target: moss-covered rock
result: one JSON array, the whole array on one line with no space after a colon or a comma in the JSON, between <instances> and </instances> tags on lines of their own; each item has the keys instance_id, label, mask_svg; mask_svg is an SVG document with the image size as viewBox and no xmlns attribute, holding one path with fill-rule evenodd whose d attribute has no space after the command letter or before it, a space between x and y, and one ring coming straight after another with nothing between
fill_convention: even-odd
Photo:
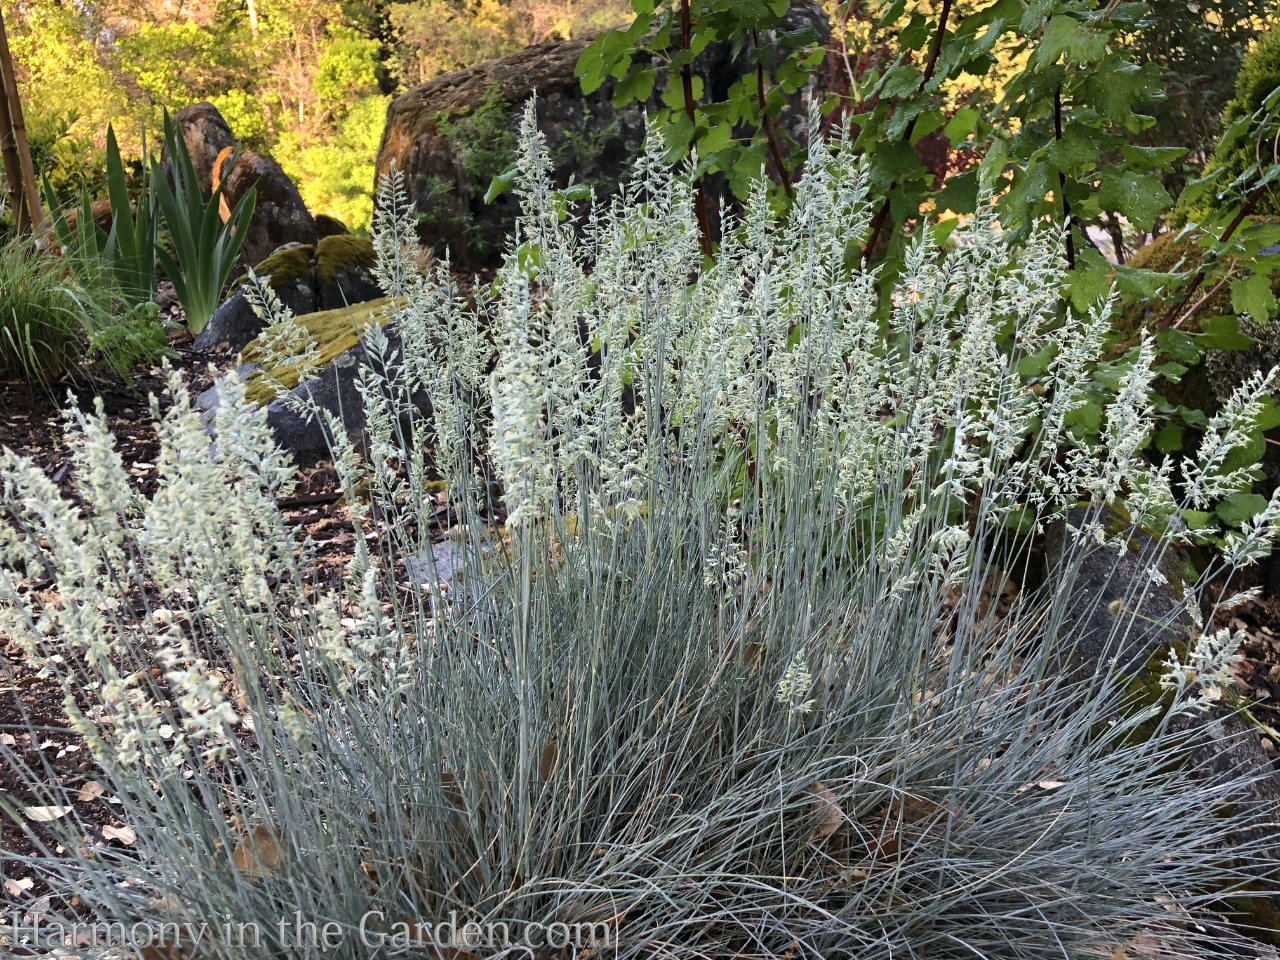
<instances>
[{"instance_id":1,"label":"moss-covered rock","mask_svg":"<svg viewBox=\"0 0 1280 960\"><path fill-rule=\"evenodd\" d=\"M1179 241L1175 232L1166 232L1140 249L1126 262L1126 266L1159 272L1193 272L1203 263L1204 251L1193 237ZM1125 346L1136 344L1144 326L1155 326L1174 303L1160 295L1148 300L1127 304L1120 316L1113 320L1113 328L1125 335ZM1224 289L1215 293L1196 316L1209 316L1230 311L1230 293ZM1200 327L1196 326L1190 332L1198 332Z\"/></svg>"},{"instance_id":2,"label":"moss-covered rock","mask_svg":"<svg viewBox=\"0 0 1280 960\"><path fill-rule=\"evenodd\" d=\"M278 447L303 464L331 455L327 419L298 412L318 408L331 414L358 449L365 441L366 424L364 402L357 387L363 367L370 367L392 382L400 382L403 351L398 329L389 322L391 300L383 299L349 308L316 312L296 318L319 345L318 366L302 381L295 366L270 357L261 341L253 342L241 352L241 375L247 377L247 398L265 407L267 424ZM374 355L367 351L359 335L375 323L384 325L387 349ZM216 427L217 385L198 397L195 405L203 411L207 431ZM419 415L430 415L429 399L417 394L412 401Z\"/></svg>"},{"instance_id":3,"label":"moss-covered rock","mask_svg":"<svg viewBox=\"0 0 1280 960\"><path fill-rule=\"evenodd\" d=\"M1126 517L1113 513L1101 518L1109 533L1125 535L1129 549L1120 552L1073 538L1066 525L1080 528L1089 517L1077 508L1047 530L1045 542L1047 568L1073 599L1074 605L1058 628L1063 670L1073 677L1086 678L1098 671L1117 671L1127 694L1117 708L1135 716L1154 707L1151 719L1134 726L1130 740L1148 739L1158 723L1166 722L1183 737L1181 750L1160 760L1209 786L1235 784L1227 825L1223 827L1223 861L1231 861L1234 850L1268 847L1273 857L1270 867L1251 858L1234 866L1259 880L1255 886L1242 884L1222 892L1226 902L1260 928L1250 933L1272 943L1278 942L1276 880L1280 849L1273 826L1280 806L1280 778L1262 749L1259 736L1246 726L1247 714L1228 698L1201 711L1182 711L1167 717L1174 697L1161 683L1170 649L1186 664L1189 660L1188 646L1197 631L1186 609L1177 559L1171 552L1157 549L1157 541L1143 528L1133 528ZM1113 717L1101 714L1095 730L1100 733ZM1246 788L1238 789L1241 773L1253 778Z\"/></svg>"},{"instance_id":4,"label":"moss-covered rock","mask_svg":"<svg viewBox=\"0 0 1280 960\"><path fill-rule=\"evenodd\" d=\"M313 217L319 238L349 234L350 230L340 219L326 214L317 214Z\"/></svg>"},{"instance_id":5,"label":"moss-covered rock","mask_svg":"<svg viewBox=\"0 0 1280 960\"><path fill-rule=\"evenodd\" d=\"M279 293L301 280L309 280L313 273L313 262L316 252L316 246L309 244L291 244L278 249L254 268L255 274L267 281L274 291Z\"/></svg>"},{"instance_id":6,"label":"moss-covered rock","mask_svg":"<svg viewBox=\"0 0 1280 960\"><path fill-rule=\"evenodd\" d=\"M337 284L343 288L337 303L318 296L316 310L329 310L344 305L340 297L345 297L347 303L362 302L380 297L381 291L372 297L359 297L353 283L370 283L376 258L371 238L346 234L323 236L316 244L290 245L277 250L255 267L255 273L269 282L273 290L279 293L300 281L313 282L317 291Z\"/></svg>"},{"instance_id":7,"label":"moss-covered rock","mask_svg":"<svg viewBox=\"0 0 1280 960\"><path fill-rule=\"evenodd\" d=\"M1046 525L1045 554L1049 574L1068 582L1076 604L1062 624L1062 670L1088 677L1099 663L1112 662L1118 669L1137 675L1154 653L1187 636L1192 626L1182 609L1184 589L1178 558L1171 552L1157 552L1151 534L1143 528L1134 528L1128 516L1110 507L1100 521L1111 537L1124 536L1128 549L1119 553L1113 549L1087 550L1076 542L1068 527L1080 528L1093 518L1086 509L1077 506L1058 522ZM1134 583L1147 584L1141 592L1133 589Z\"/></svg>"},{"instance_id":8,"label":"moss-covered rock","mask_svg":"<svg viewBox=\"0 0 1280 960\"><path fill-rule=\"evenodd\" d=\"M317 310L317 287L313 271L314 246L293 244L280 248L256 265L253 272L272 289L282 305L297 316ZM196 350L225 350L238 351L255 338L265 325L265 321L254 311L241 286L236 292L219 306L204 329L192 343Z\"/></svg>"},{"instance_id":9,"label":"moss-covered rock","mask_svg":"<svg viewBox=\"0 0 1280 960\"><path fill-rule=\"evenodd\" d=\"M1189 371L1178 384L1166 384L1165 394L1171 401L1208 412L1214 411L1227 400L1236 386L1254 372L1268 370L1280 361L1280 323L1260 324L1248 315L1236 315L1239 331L1256 341L1246 350L1209 350L1200 366ZM1177 233L1167 232L1141 249L1127 262L1128 266L1154 271L1194 273L1204 261L1205 251L1194 233L1179 242ZM1175 302L1158 296L1145 301L1129 304L1113 322L1113 328L1124 336L1118 348L1124 349L1137 343L1143 328L1155 329ZM1200 321L1209 317L1234 314L1229 284L1218 289L1202 289L1193 295L1197 299L1208 294L1207 300L1181 329L1192 334L1201 332ZM1272 289L1280 295L1280 271L1272 275ZM1269 218L1253 218L1254 222L1275 222Z\"/></svg>"},{"instance_id":10,"label":"moss-covered rock","mask_svg":"<svg viewBox=\"0 0 1280 960\"><path fill-rule=\"evenodd\" d=\"M372 323L386 324L388 317L387 305L391 303L387 297L353 306L317 312L294 318L295 322L305 329L319 346L318 370L322 371L339 356L360 345L360 333ZM274 399L279 386L289 391L298 386L300 380L296 366L286 363L269 365L270 360L261 341L257 338L241 351L239 358L241 365L253 365L261 367L250 376L246 386L246 396L257 403L267 403Z\"/></svg>"},{"instance_id":11,"label":"moss-covered rock","mask_svg":"<svg viewBox=\"0 0 1280 960\"><path fill-rule=\"evenodd\" d=\"M343 234L323 237L315 244L293 244L279 248L254 268L254 273L268 284L284 306L296 316L339 309L381 298L384 294L373 275L375 258L371 238ZM266 325L255 313L241 289L221 306L194 344L197 349L208 350L224 343L232 350L244 349Z\"/></svg>"},{"instance_id":12,"label":"moss-covered rock","mask_svg":"<svg viewBox=\"0 0 1280 960\"><path fill-rule=\"evenodd\" d=\"M370 238L350 235L336 235L322 238L316 248L314 259L314 275L317 288L317 307L323 311L382 297L383 293L373 274L375 256Z\"/></svg>"},{"instance_id":13,"label":"moss-covered rock","mask_svg":"<svg viewBox=\"0 0 1280 960\"><path fill-rule=\"evenodd\" d=\"M315 250L315 273L321 283L333 283L337 278L340 271L348 271L362 267L369 268L373 266L375 259L371 238L348 235L334 235L322 239Z\"/></svg>"}]
</instances>

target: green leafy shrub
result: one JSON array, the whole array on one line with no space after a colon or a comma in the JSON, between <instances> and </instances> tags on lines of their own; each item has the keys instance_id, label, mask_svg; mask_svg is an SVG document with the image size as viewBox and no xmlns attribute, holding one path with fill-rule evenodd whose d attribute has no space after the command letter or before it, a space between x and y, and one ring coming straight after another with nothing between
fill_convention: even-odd
<instances>
[{"instance_id":1,"label":"green leafy shrub","mask_svg":"<svg viewBox=\"0 0 1280 960\"><path fill-rule=\"evenodd\" d=\"M164 118L164 135L173 183L171 188L156 160L152 160L150 176L173 248L172 254L161 246L156 249L157 260L173 285L191 331L197 334L203 330L219 303L229 274L241 247L253 212L256 190L252 188L237 203L225 224L220 219L219 204L224 184L219 184L206 205L202 198L199 183L184 139L176 134L166 111Z\"/></svg>"},{"instance_id":2,"label":"green leafy shrub","mask_svg":"<svg viewBox=\"0 0 1280 960\"><path fill-rule=\"evenodd\" d=\"M381 70L379 59L380 43L352 27L329 25L330 42L320 56L312 85L322 107L336 117L344 116L351 105L378 88Z\"/></svg>"},{"instance_id":3,"label":"green leafy shrub","mask_svg":"<svg viewBox=\"0 0 1280 960\"><path fill-rule=\"evenodd\" d=\"M34 169L41 172L42 181L47 179L53 190L60 206L75 201L92 180L101 158L91 139L73 134L71 129L80 120L79 115L71 110L64 113L28 119L30 145Z\"/></svg>"},{"instance_id":4,"label":"green leafy shrub","mask_svg":"<svg viewBox=\"0 0 1280 960\"><path fill-rule=\"evenodd\" d=\"M236 87L210 97L209 101L215 106L233 132L238 144L247 149L271 154L272 147L268 122L271 116L269 107L257 95Z\"/></svg>"},{"instance_id":5,"label":"green leafy shrub","mask_svg":"<svg viewBox=\"0 0 1280 960\"><path fill-rule=\"evenodd\" d=\"M127 382L131 382L131 369L138 364L154 365L173 356L164 327L157 321L157 311L154 304L144 304L133 310L118 310L102 321L85 323L89 350L92 356L101 358L105 365Z\"/></svg>"},{"instance_id":6,"label":"green leafy shrub","mask_svg":"<svg viewBox=\"0 0 1280 960\"><path fill-rule=\"evenodd\" d=\"M799 91L826 56L814 30L779 31L776 26L792 5L788 0L762 0L758 2L657 0L633 0L634 19L630 25L600 34L584 50L575 67L585 93L591 94L611 76L623 78L611 97L615 106L649 99L660 73L666 73L666 89L653 122L661 126L673 158L686 156L696 142L702 171L723 171L737 196L744 199L749 185L765 166L772 150L780 162L788 147L773 127L786 96ZM690 68L698 53L714 40L729 42L734 52L749 51L744 75L724 78L723 97L717 102ZM760 49L760 36L771 30L776 33L776 51Z\"/></svg>"},{"instance_id":7,"label":"green leafy shrub","mask_svg":"<svg viewBox=\"0 0 1280 960\"><path fill-rule=\"evenodd\" d=\"M280 162L296 183L309 210L325 211L357 231L367 231L372 220L374 203L370 185L375 181L375 159L386 116L388 97L374 94L355 101L336 123L336 134L324 142L303 146L301 139L290 133L281 134Z\"/></svg>"},{"instance_id":8,"label":"green leafy shrub","mask_svg":"<svg viewBox=\"0 0 1280 960\"><path fill-rule=\"evenodd\" d=\"M585 49L577 69L587 92L617 76L616 102L648 96L658 71L648 65L655 50L669 55L666 105L658 117L679 155L696 145L700 172L724 172L740 198L745 184L763 168L775 174L774 200L786 207L789 186L778 172L804 157L797 143L784 160L763 163L771 139L766 118L816 70L830 82L824 112L849 119L856 146L869 158L872 190L880 199L865 246L852 254L879 265L881 321L886 322L907 251L931 209L956 214L931 226L939 243L989 192L997 197L999 221L1019 239L1053 219L1065 229L1071 309L1078 314L1112 285L1126 305L1120 337L1132 348L1143 321L1157 337L1160 403L1151 448L1156 456L1174 451L1216 412L1216 404L1188 400L1206 378L1221 380L1222 343L1248 344L1200 299L1230 299L1233 314L1250 314L1244 325L1262 325L1277 308L1271 288L1280 259L1258 255L1280 232L1238 221L1258 184L1280 176L1280 163L1251 157L1252 167L1190 181L1176 208L1168 190L1195 175L1206 151L1202 123L1190 123L1186 87L1211 100L1232 55L1212 56L1204 75L1188 76L1191 52L1225 48L1256 31L1251 16L1260 9L1245 0L1228 0L1164 16L1145 3L1097 4L1063 0L1028 5L1000 0L973 12L951 4L853 3L840 6L829 61L820 67L808 54L805 37L783 36L787 56L776 64L756 52L757 77L743 76L718 103L694 85L689 66L711 37L751 50L764 30L775 29L787 3L736 4L715 0L634 0L632 26L602 34ZM1271 87L1261 64L1272 41L1263 40L1242 72L1236 102L1218 153L1273 141L1274 124L1260 108ZM1189 218L1198 223L1196 257L1165 274L1139 264L1109 263L1094 239L1105 230L1118 259L1164 228L1165 218L1183 225ZM1080 419L1095 424L1118 379L1104 372ZM1262 425L1277 421L1270 410L1254 425L1249 451L1237 457L1258 462L1265 447ZM924 164L924 139L942 136L951 149L945 162ZM1180 330L1187 310L1204 318L1212 330ZM1212 215L1197 207L1212 188L1220 192ZM1219 391L1227 395L1243 380L1230 380ZM1197 139L1182 144L1170 130ZM1162 79L1179 99L1166 98ZM704 228L704 252L714 252Z\"/></svg>"},{"instance_id":9,"label":"green leafy shrub","mask_svg":"<svg viewBox=\"0 0 1280 960\"><path fill-rule=\"evenodd\" d=\"M134 848L108 847L78 814L74 792L0 746L60 839L19 860L51 887L44 924L71 917L206 926L196 954L238 958L246 923L262 956L297 955L293 917L331 923L346 956L433 952L426 923L501 923L516 944L530 923L585 924L612 956L1105 957L1141 936L1206 957L1226 952L1221 927L1194 929L1182 916L1264 874L1255 840L1225 850L1231 806L1248 775L1206 783L1189 774L1173 721L1215 693L1238 638L1159 634L1184 652L1161 673L1168 699L1138 710L1108 666L1077 680L1058 669L1074 571L1097 542L1127 551L1129 531L1101 521L1108 504L1166 531L1151 561L1194 533L1161 520L1236 489L1243 478L1221 460L1240 441L1232 427L1267 384L1255 382L1212 429L1182 500L1138 452L1150 424L1151 343L1143 344L1093 442L1077 435L1075 419L1108 324L1105 302L1080 323L1059 313L1065 271L1057 233L1042 230L1011 246L985 203L944 259L925 236L907 251L887 342L877 317L876 280L847 257L871 227L870 179L845 140L831 151L817 138L789 216L777 222L762 184L705 271L689 179L671 176L656 135L623 198L594 212L583 235L561 219L543 147L527 117L518 190L526 213L495 289L468 307L442 267L424 277L405 251L415 231L395 184L377 225L382 286L394 297L405 362L397 363L381 324L367 327L367 371L368 471L339 432L335 460L349 491L365 479L370 503L351 498L357 553L339 588L312 580L307 551L278 507L295 474L234 377L220 381L217 455L175 377L175 404L159 423L158 490L150 500L134 494L101 416L69 415L78 500L65 500L37 467L7 452L1 459L4 625L65 687L67 712L92 749ZM998 620L983 591L1030 561L1029 533L1080 501L1090 506L1053 581ZM1280 496L1232 542L1232 560L1254 560L1275 533ZM439 507L425 443L463 521L439 544L424 521ZM303 356L307 344L263 287L273 339ZM429 423L398 415L419 389L432 396ZM1143 630L1118 604L1114 641ZM50 591L23 591L23 578L50 578Z\"/></svg>"},{"instance_id":10,"label":"green leafy shrub","mask_svg":"<svg viewBox=\"0 0 1280 960\"><path fill-rule=\"evenodd\" d=\"M143 91L152 104L181 104L201 100L207 95L235 88L260 66L242 20L236 17L214 17L203 23L198 20L158 17L138 20L135 30L123 32L116 37L111 66L129 78L134 88Z\"/></svg>"}]
</instances>

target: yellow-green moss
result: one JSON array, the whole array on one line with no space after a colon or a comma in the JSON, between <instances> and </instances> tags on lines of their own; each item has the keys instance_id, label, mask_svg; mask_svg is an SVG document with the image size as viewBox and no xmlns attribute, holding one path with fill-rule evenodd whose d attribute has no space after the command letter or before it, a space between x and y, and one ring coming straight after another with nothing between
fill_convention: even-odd
<instances>
[{"instance_id":1,"label":"yellow-green moss","mask_svg":"<svg viewBox=\"0 0 1280 960\"><path fill-rule=\"evenodd\" d=\"M339 271L362 267L370 267L376 262L371 238L351 235L335 235L322 238L315 249L315 274L321 284L335 283Z\"/></svg>"},{"instance_id":2,"label":"yellow-green moss","mask_svg":"<svg viewBox=\"0 0 1280 960\"><path fill-rule=\"evenodd\" d=\"M360 332L371 322L386 323L390 313L384 309L392 302L388 297L347 307L307 314L295 318L297 323L307 330L319 346L318 368L323 369L337 357L358 344ZM278 363L263 368L252 375L246 385L246 397L253 402L264 405L277 396L277 386L290 390L299 384L299 374L294 364ZM255 340L245 347L239 358L241 363L263 363L269 360L265 346L259 340Z\"/></svg>"},{"instance_id":3,"label":"yellow-green moss","mask_svg":"<svg viewBox=\"0 0 1280 960\"><path fill-rule=\"evenodd\" d=\"M1172 690L1162 685L1161 681L1164 675L1170 651L1175 652L1181 662L1187 662L1189 651L1188 643L1182 639L1175 639L1166 645L1162 645L1152 652L1145 664L1130 680L1126 688L1126 707L1135 713L1159 706L1158 712L1147 721L1138 726L1129 739L1133 743L1144 742L1150 739L1164 715L1173 704L1174 695Z\"/></svg>"},{"instance_id":4,"label":"yellow-green moss","mask_svg":"<svg viewBox=\"0 0 1280 960\"><path fill-rule=\"evenodd\" d=\"M1170 638L1158 644L1148 655L1142 666L1131 673L1115 674L1124 684L1125 692L1121 710L1130 716L1155 708L1151 717L1134 727L1126 738L1126 742L1134 745L1148 741L1155 732L1159 723L1174 703L1174 691L1162 685L1161 681L1166 672L1170 652L1175 653L1181 662L1186 663L1189 655L1189 644L1185 638L1169 627L1165 632ZM1101 721L1091 729L1095 737L1107 736L1111 725L1109 721ZM1169 762L1176 763L1181 761L1180 757L1169 757Z\"/></svg>"},{"instance_id":5,"label":"yellow-green moss","mask_svg":"<svg viewBox=\"0 0 1280 960\"><path fill-rule=\"evenodd\" d=\"M1254 116L1262 109L1267 98L1280 82L1280 24L1273 19L1267 30L1258 36L1257 41L1242 59L1236 79L1235 96L1224 107L1222 125L1225 129L1241 118ZM1262 167L1273 161L1275 137L1280 136L1280 124L1274 111L1270 111L1260 127L1256 126L1221 157L1214 157L1209 166L1221 165L1226 174L1220 182L1226 183L1241 175L1262 156ZM1275 190L1268 190L1259 200L1257 212L1280 216L1280 198Z\"/></svg>"},{"instance_id":6,"label":"yellow-green moss","mask_svg":"<svg viewBox=\"0 0 1280 960\"><path fill-rule=\"evenodd\" d=\"M372 267L376 260L371 239L347 234L322 237L316 245L299 245L275 252L254 268L255 274L267 278L273 290L280 291L300 280L314 278L322 284L336 283L341 271Z\"/></svg>"},{"instance_id":7,"label":"yellow-green moss","mask_svg":"<svg viewBox=\"0 0 1280 960\"><path fill-rule=\"evenodd\" d=\"M1275 901L1274 896L1267 886L1259 882L1252 882L1243 888L1250 894L1226 898L1226 903L1251 936L1273 946L1280 947L1280 918L1274 906Z\"/></svg>"},{"instance_id":8,"label":"yellow-green moss","mask_svg":"<svg viewBox=\"0 0 1280 960\"><path fill-rule=\"evenodd\" d=\"M1137 251L1125 264L1130 267L1165 273L1175 271L1193 273L1203 263L1204 249L1196 242L1197 237L1193 235L1178 243L1176 232L1167 232ZM1143 326L1163 317L1173 303L1160 295L1149 299L1125 305L1123 312L1111 322L1114 329L1123 334L1125 348L1136 344ZM1231 312L1230 293L1226 288L1217 292L1198 312L1196 316L1209 316ZM1200 332L1194 317L1187 332Z\"/></svg>"},{"instance_id":9,"label":"yellow-green moss","mask_svg":"<svg viewBox=\"0 0 1280 960\"><path fill-rule=\"evenodd\" d=\"M256 266L253 271L259 276L267 278L273 290L279 291L300 279L310 277L312 273L312 260L316 253L316 248L310 245L300 245L275 252Z\"/></svg>"}]
</instances>

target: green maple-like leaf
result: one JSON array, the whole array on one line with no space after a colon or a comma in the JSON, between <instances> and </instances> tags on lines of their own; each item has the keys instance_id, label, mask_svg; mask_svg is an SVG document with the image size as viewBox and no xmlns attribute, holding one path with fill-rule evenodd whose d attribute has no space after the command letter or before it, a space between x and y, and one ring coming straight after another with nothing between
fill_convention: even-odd
<instances>
[{"instance_id":1,"label":"green maple-like leaf","mask_svg":"<svg viewBox=\"0 0 1280 960\"><path fill-rule=\"evenodd\" d=\"M1269 278L1265 276L1256 274L1246 278L1234 281L1231 285L1232 308L1237 314L1248 313L1257 323L1266 323L1269 317L1277 308L1277 300L1271 288Z\"/></svg>"},{"instance_id":2,"label":"green maple-like leaf","mask_svg":"<svg viewBox=\"0 0 1280 960\"><path fill-rule=\"evenodd\" d=\"M1159 217L1173 202L1156 174L1142 174L1125 169L1105 174L1098 196L1098 203L1102 209L1115 210L1140 229L1149 231Z\"/></svg>"}]
</instances>

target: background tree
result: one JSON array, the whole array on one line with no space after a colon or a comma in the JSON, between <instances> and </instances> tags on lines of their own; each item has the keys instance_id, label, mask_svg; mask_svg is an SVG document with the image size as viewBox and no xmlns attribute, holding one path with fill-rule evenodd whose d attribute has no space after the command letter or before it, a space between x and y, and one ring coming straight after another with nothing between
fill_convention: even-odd
<instances>
[{"instance_id":1,"label":"background tree","mask_svg":"<svg viewBox=\"0 0 1280 960\"><path fill-rule=\"evenodd\" d=\"M3 161L9 190L10 205L15 212L16 225L19 233L28 232L41 221L41 210L33 164L28 142L21 96L17 84L3 19L0 15L0 92L4 93L0 101L0 157Z\"/></svg>"},{"instance_id":2,"label":"background tree","mask_svg":"<svg viewBox=\"0 0 1280 960\"><path fill-rule=\"evenodd\" d=\"M616 24L626 5L619 0L408 0L91 0L71 5L52 0L0 0L0 10L10 19L17 75L26 88L38 92L30 119L36 166L48 175L61 202L73 202L83 185L99 196L106 126L113 121L127 165L140 176L143 129L158 130L161 110L207 99L217 106L244 147L270 152L296 180L309 205L362 229L369 224L374 159L388 96L440 73L542 41L587 33Z\"/></svg>"},{"instance_id":3,"label":"background tree","mask_svg":"<svg viewBox=\"0 0 1280 960\"><path fill-rule=\"evenodd\" d=\"M397 41L389 56L400 88L424 82L437 74L487 60L535 43L587 35L621 24L629 10L625 0L409 0L388 4L388 13Z\"/></svg>"},{"instance_id":4,"label":"background tree","mask_svg":"<svg viewBox=\"0 0 1280 960\"><path fill-rule=\"evenodd\" d=\"M207 98L221 110L244 145L271 153L300 183L307 201L360 227L367 223L367 185L355 186L371 164L379 112L387 96L446 71L546 40L589 35L635 17L647 30L651 16L673 15L681 4L608 0L108 0L0 0L9 23L18 79L29 91L33 155L65 202L87 184L99 196L106 123L114 121L126 162L140 172L141 131L158 129L160 110ZM961 213L973 191L972 160L988 132L980 120L998 107L1010 81L1026 73L1029 53L1045 29L1040 13L1078 21L1091 38L1106 8L1117 7L1101 43L1129 67L1110 78L1121 94L1140 76L1149 93L1164 86L1168 97L1145 96L1139 120L1126 121L1126 143L1154 149L1175 142L1189 148L1178 160L1165 155L1154 174L1166 194L1174 195L1207 155L1243 44L1255 32L1269 0L1204 0L1135 19L1133 3L1104 6L1091 0L1023 5L1008 0L826 0L836 36L829 59L760 64L767 76L763 101L754 75L740 78L728 99L695 98L705 126L697 138L705 162L741 183L766 160L779 175L761 119L776 110L779 96L812 70L869 139L888 131L890 139L875 150L884 187L895 183L896 223L905 223L915 193L923 200L953 178L941 200ZM752 50L752 32L767 29L786 7L786 0L743 2L691 2L691 45L718 37ZM1037 86L1034 111L1028 109L1024 90L1005 106L1029 125L1032 137L1054 137L1052 104ZM1111 236L1108 253L1126 252L1139 238L1124 211L1101 210L1092 222ZM681 103L667 115L672 145L687 148L696 131ZM942 61L923 88L919 81L944 7ZM1097 61L1087 58L1067 66L1067 87L1086 82ZM1095 170L1114 165L1118 154L1103 143ZM974 47L975 25L1001 25ZM1065 138L1077 131L1067 90ZM679 74L681 57L669 46L661 53ZM639 93L647 79L639 75L623 94ZM906 144L898 143L906 126L913 128Z\"/></svg>"}]
</instances>

